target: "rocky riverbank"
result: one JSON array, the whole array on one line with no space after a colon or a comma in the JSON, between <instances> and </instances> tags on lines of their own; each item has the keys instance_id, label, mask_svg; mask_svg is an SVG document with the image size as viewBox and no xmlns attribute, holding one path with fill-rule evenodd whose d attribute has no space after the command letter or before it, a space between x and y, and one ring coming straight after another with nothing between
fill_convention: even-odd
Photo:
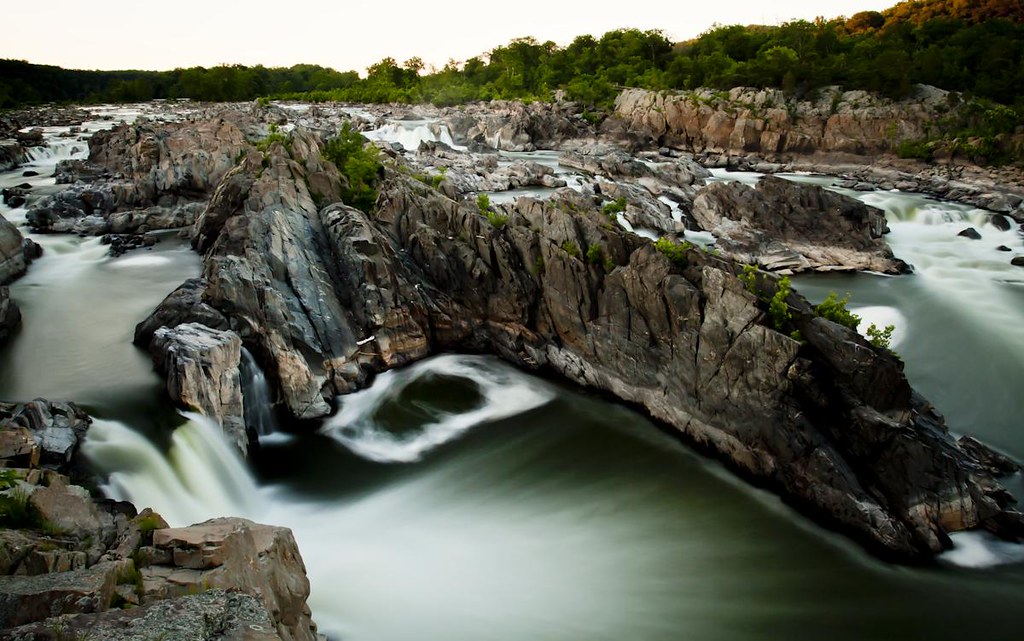
<instances>
[{"instance_id":1,"label":"rocky riverbank","mask_svg":"<svg viewBox=\"0 0 1024 641\"><path fill-rule=\"evenodd\" d=\"M620 229L613 193L624 195L625 207L641 207L631 190L646 190L653 202L659 188L678 195L677 207L692 216L708 189L688 161L573 158L587 173L578 189L563 189L546 201L528 198L489 206L462 192L454 175L424 182L414 174L422 155L438 157L438 145L410 155L388 146L377 203L369 214L336 202L344 176L322 157L323 137L299 124L282 139L257 150L255 144L283 114L253 108L181 125L136 124L94 142L100 167L120 167L110 181L90 184L86 188L118 194L111 211L164 199L170 208L206 201L189 233L204 258L204 277L170 296L136 334L139 343L157 351L158 362L175 362L168 345L246 345L272 380L287 414L298 420L313 420L330 414L336 396L365 387L376 373L443 351L488 351L528 370L545 370L635 404L736 469L884 555L905 560L930 557L948 545L947 532L982 527L1010 539L1024 535L1024 522L1007 495L973 453L958 446L932 408L909 387L898 360L846 328L817 316L802 297L790 293L782 321L767 312L777 284L766 274L744 283L737 263L681 244L658 245ZM850 210L833 231L849 243L874 242L882 231L877 213ZM197 379L203 393L177 396L180 403L217 416L205 399L221 399L226 378L219 374ZM821 190L786 186L792 203L814 203ZM178 329L178 340L162 343L151 338L186 323L208 324ZM760 206L770 212L780 201L773 196ZM708 204L700 212L723 211Z\"/></svg>"},{"instance_id":2,"label":"rocky riverbank","mask_svg":"<svg viewBox=\"0 0 1024 641\"><path fill-rule=\"evenodd\" d=\"M287 641L314 641L317 637L306 602L310 590L303 562L290 531L237 518L221 518L184 528L169 528L160 516L148 510L138 513L132 505L94 498L79 483L92 483L91 475L78 457L79 446L87 434L90 419L78 406L39 399L30 403L0 404L0 639L23 641L59 638L103 638L108 640L150 638L189 641L235 638Z\"/></svg>"}]
</instances>

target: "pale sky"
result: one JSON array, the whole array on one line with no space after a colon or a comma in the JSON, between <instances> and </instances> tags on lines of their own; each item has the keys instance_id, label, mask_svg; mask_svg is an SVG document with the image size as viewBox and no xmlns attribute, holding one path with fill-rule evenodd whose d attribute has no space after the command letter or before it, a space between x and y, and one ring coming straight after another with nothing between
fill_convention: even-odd
<instances>
[{"instance_id":1,"label":"pale sky","mask_svg":"<svg viewBox=\"0 0 1024 641\"><path fill-rule=\"evenodd\" d=\"M510 2L403 0L295 0L280 2L229 0L181 0L157 3L144 0L113 0L98 2L79 0L38 0L7 3L3 10L5 29L0 41L0 57L80 69L137 69L160 70L201 65L234 64L280 66L308 63L364 73L366 67L390 55L400 63L416 55L429 64L441 66L449 59L463 61L518 37L531 36L563 46L580 34L600 35L617 28L659 29L676 42L696 36L715 24L773 24L799 18L848 16L860 11L885 9L899 0L711 0L554 2L550 0L514 0Z\"/></svg>"}]
</instances>

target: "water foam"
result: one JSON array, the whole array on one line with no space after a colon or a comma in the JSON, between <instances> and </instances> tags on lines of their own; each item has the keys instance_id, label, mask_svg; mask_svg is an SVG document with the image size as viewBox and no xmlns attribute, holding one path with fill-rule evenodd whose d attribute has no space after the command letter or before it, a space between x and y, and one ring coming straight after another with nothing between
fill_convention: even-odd
<instances>
[{"instance_id":1,"label":"water foam","mask_svg":"<svg viewBox=\"0 0 1024 641\"><path fill-rule=\"evenodd\" d=\"M459 355L444 355L418 363L406 369L387 372L379 376L370 388L340 398L341 410L320 430L358 454L373 461L391 463L408 463L420 460L425 454L457 438L473 426L519 414L544 404L553 398L553 392L537 382L490 358ZM374 413L386 403L395 400L410 384L425 377L438 375L463 378L476 382L483 400L477 408L462 413L436 412L437 418L412 434L398 435L386 430L374 420Z\"/></svg>"},{"instance_id":2,"label":"water foam","mask_svg":"<svg viewBox=\"0 0 1024 641\"><path fill-rule=\"evenodd\" d=\"M120 422L98 419L94 420L83 448L84 455L101 469L112 471L103 492L113 499L129 501L139 508L153 507L173 526L183 526L220 516L236 515L257 518L264 510L255 482L234 448L228 443L221 429L211 420L198 414L183 412L188 421L173 432L170 448L166 456L152 442Z\"/></svg>"},{"instance_id":3,"label":"water foam","mask_svg":"<svg viewBox=\"0 0 1024 641\"><path fill-rule=\"evenodd\" d=\"M962 567L980 569L1015 563L1024 561L1024 545L1003 541L986 532L971 531L955 533L950 537L954 544L953 549L940 555L940 561Z\"/></svg>"}]
</instances>

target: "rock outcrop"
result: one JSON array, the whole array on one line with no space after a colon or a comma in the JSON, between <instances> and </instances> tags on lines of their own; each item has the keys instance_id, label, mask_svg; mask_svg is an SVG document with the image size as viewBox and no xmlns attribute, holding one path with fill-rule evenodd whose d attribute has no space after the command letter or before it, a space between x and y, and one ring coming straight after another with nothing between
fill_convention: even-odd
<instances>
[{"instance_id":1,"label":"rock outcrop","mask_svg":"<svg viewBox=\"0 0 1024 641\"><path fill-rule=\"evenodd\" d=\"M366 386L372 374L442 351L487 351L529 370L543 369L635 404L750 477L882 553L904 559L930 556L948 544L946 532L982 526L1009 538L1024 535L1024 519L1010 508L1008 496L970 453L959 447L929 405L912 391L896 358L871 346L856 333L817 317L802 297L790 295L788 325L778 332L765 311L775 285L765 276L754 294L737 278L738 264L691 248L665 257L647 241L617 228L597 209L601 200L564 190L547 202L523 198L486 215L398 172L388 171L372 216L337 203L318 208L313 204L301 170L311 160L283 146L269 151L266 162L246 158L226 176L195 228L196 247L205 254L203 303L223 314L276 383L293 418L308 419L328 414L334 396ZM805 343L789 337L799 330Z\"/></svg>"},{"instance_id":2,"label":"rock outcrop","mask_svg":"<svg viewBox=\"0 0 1024 641\"><path fill-rule=\"evenodd\" d=\"M48 469L67 476L78 476L74 463L79 447L91 421L88 415L74 403L49 401L44 398L23 403L0 402L0 459L15 467Z\"/></svg>"},{"instance_id":3,"label":"rock outcrop","mask_svg":"<svg viewBox=\"0 0 1024 641\"><path fill-rule=\"evenodd\" d=\"M20 144L14 141L0 141L0 171L10 171L16 168L25 161L25 153Z\"/></svg>"},{"instance_id":4,"label":"rock outcrop","mask_svg":"<svg viewBox=\"0 0 1024 641\"><path fill-rule=\"evenodd\" d=\"M915 95L903 101L893 102L863 91L842 92L834 87L823 90L812 100L796 100L775 89L735 88L728 92L701 89L686 93L672 94L636 89L625 90L616 98L615 119L607 123L610 132L617 128L658 146L667 146L697 153L740 155L756 154L771 161L816 152L838 154L871 155L894 150L899 141L924 139L938 117L953 107L949 92L920 85Z\"/></svg>"},{"instance_id":5,"label":"rock outcrop","mask_svg":"<svg viewBox=\"0 0 1024 641\"><path fill-rule=\"evenodd\" d=\"M156 367L166 381L168 393L177 404L212 418L221 425L231 443L245 456L251 439L246 430L239 368L241 359L241 339L233 332L213 329L199 323L185 323L172 328L162 327L154 332L151 348Z\"/></svg>"},{"instance_id":6,"label":"rock outcrop","mask_svg":"<svg viewBox=\"0 0 1024 641\"><path fill-rule=\"evenodd\" d=\"M715 235L717 248L726 256L741 263L757 264L765 269L789 273L805 271L837 271L868 270L892 274L908 272L908 265L894 257L881 235L887 230L884 213L859 201L813 185L803 185L772 176L765 176L754 188L738 182L712 184L701 191L694 201L692 215L699 226Z\"/></svg>"},{"instance_id":7,"label":"rock outcrop","mask_svg":"<svg viewBox=\"0 0 1024 641\"><path fill-rule=\"evenodd\" d=\"M0 215L0 285L7 284L24 274L32 260L41 253L39 247L32 241L23 237L16 227Z\"/></svg>"},{"instance_id":8,"label":"rock outcrop","mask_svg":"<svg viewBox=\"0 0 1024 641\"><path fill-rule=\"evenodd\" d=\"M568 140L577 140L593 133L591 125L580 116L578 106L573 104L535 102L527 104L519 102L493 101L485 105L471 105L465 108L446 110L440 114L441 119L447 124L456 143L477 148L488 148L507 151L531 151L537 149L558 149Z\"/></svg>"}]
</instances>

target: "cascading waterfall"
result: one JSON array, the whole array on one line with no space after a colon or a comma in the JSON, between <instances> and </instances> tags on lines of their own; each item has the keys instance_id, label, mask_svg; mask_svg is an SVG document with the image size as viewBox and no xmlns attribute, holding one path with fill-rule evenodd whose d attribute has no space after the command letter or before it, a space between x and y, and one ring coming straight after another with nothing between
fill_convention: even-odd
<instances>
[{"instance_id":1,"label":"cascading waterfall","mask_svg":"<svg viewBox=\"0 0 1024 641\"><path fill-rule=\"evenodd\" d=\"M272 396L269 384L264 373L250 352L242 347L242 358L240 363L244 409L244 418L246 426L255 430L259 437L268 436L274 432L276 423L273 412L273 405Z\"/></svg>"},{"instance_id":2,"label":"cascading waterfall","mask_svg":"<svg viewBox=\"0 0 1024 641\"><path fill-rule=\"evenodd\" d=\"M243 516L256 519L266 512L253 478L217 425L206 417L192 413L183 413L188 422L174 430L168 454L164 454L143 436L120 422L100 419L94 420L83 448L84 455L97 467L110 473L104 492L112 498L131 502L139 508L153 507L173 526L183 526L220 516Z\"/></svg>"}]
</instances>

